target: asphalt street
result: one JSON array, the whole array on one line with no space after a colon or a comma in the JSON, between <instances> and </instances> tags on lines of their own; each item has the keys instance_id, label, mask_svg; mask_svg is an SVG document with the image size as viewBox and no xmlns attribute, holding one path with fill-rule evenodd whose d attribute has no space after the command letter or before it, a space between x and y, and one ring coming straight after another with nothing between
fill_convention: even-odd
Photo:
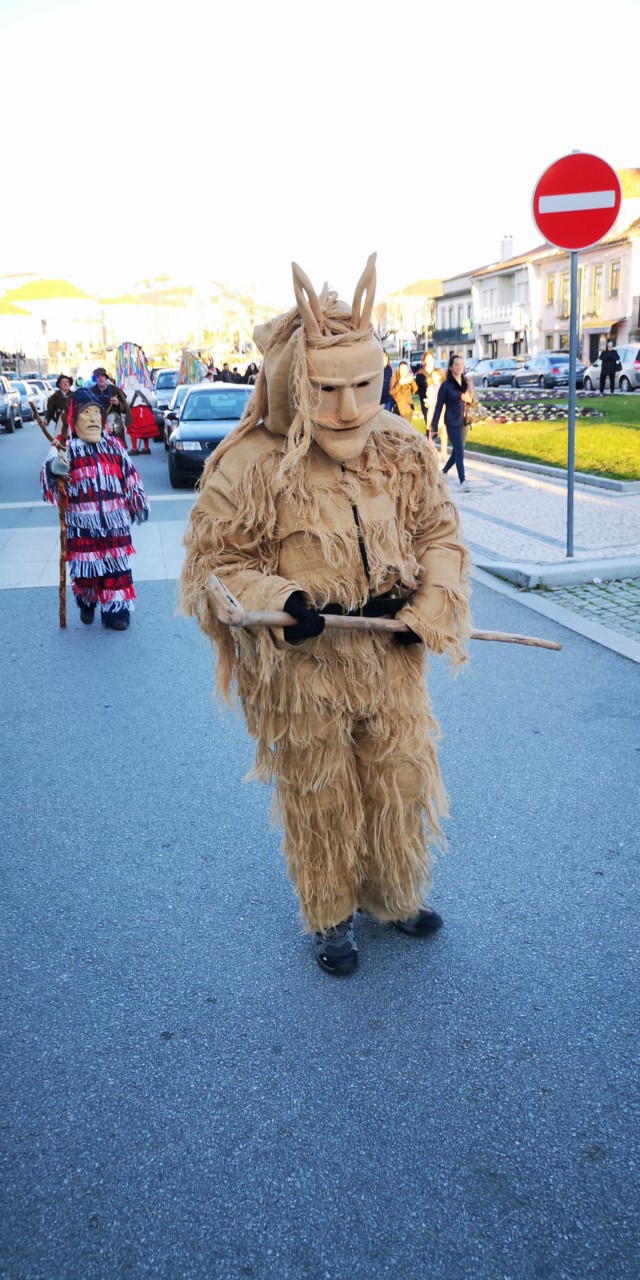
<instances>
[{"instance_id":1,"label":"asphalt street","mask_svg":"<svg viewBox=\"0 0 640 1280\"><path fill-rule=\"evenodd\" d=\"M2 957L4 1004L1 1088L3 1207L0 1274L6 1280L108 1280L112 1277L206 1280L316 1280L423 1277L429 1280L636 1280L639 1273L637 1171L638 1067L638 889L640 724L638 667L479 585L474 589L474 622L481 627L537 632L563 642L562 653L474 643L469 668L455 681L441 660L434 661L428 683L443 728L442 763L451 802L448 853L439 859L432 901L446 918L441 934L423 941L359 920L360 968L350 980L331 980L314 964L282 866L266 788L242 781L253 752L241 722L213 704L210 651L192 623L175 615L175 584L143 581L134 625L124 635L81 627L72 608L68 631L57 630L56 590L2 590L4 886Z\"/></svg>"}]
</instances>

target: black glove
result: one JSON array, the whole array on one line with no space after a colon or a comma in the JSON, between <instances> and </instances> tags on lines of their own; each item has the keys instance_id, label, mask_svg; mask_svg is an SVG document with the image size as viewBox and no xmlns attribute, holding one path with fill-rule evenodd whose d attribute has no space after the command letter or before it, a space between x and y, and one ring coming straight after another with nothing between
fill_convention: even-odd
<instances>
[{"instance_id":1,"label":"black glove","mask_svg":"<svg viewBox=\"0 0 640 1280\"><path fill-rule=\"evenodd\" d=\"M404 647L409 645L422 643L420 636L411 630L407 630L406 632L399 632L395 633L395 639L398 644Z\"/></svg>"},{"instance_id":2,"label":"black glove","mask_svg":"<svg viewBox=\"0 0 640 1280\"><path fill-rule=\"evenodd\" d=\"M307 607L303 592L294 592L287 599L283 607L285 612L296 618L296 625L285 626L283 630L286 641L292 644L297 644L303 641L320 635L325 628L325 618L316 609Z\"/></svg>"}]
</instances>

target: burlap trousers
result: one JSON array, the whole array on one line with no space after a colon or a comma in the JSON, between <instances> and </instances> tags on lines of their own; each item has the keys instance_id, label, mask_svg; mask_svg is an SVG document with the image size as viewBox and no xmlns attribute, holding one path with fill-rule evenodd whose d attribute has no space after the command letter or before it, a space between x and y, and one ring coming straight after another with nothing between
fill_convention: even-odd
<instances>
[{"instance_id":1,"label":"burlap trousers","mask_svg":"<svg viewBox=\"0 0 640 1280\"><path fill-rule=\"evenodd\" d=\"M284 832L283 850L291 880L299 899L304 926L310 930L325 929L349 916L358 906L381 921L407 918L418 910L429 887L431 861L427 840L440 838L439 817L447 810L434 743L438 728L429 712L421 661L406 660L399 653L390 675L404 674L401 687L396 677L386 699L382 690L374 712L357 714L329 704L283 718L273 758L277 808Z\"/></svg>"}]
</instances>

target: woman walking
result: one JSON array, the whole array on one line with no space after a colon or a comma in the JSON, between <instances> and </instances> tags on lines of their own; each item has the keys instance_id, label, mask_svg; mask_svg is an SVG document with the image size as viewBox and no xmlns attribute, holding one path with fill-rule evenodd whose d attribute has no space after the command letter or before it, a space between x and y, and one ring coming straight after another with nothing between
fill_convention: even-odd
<instances>
[{"instance_id":1,"label":"woman walking","mask_svg":"<svg viewBox=\"0 0 640 1280\"><path fill-rule=\"evenodd\" d=\"M446 377L439 390L431 430L436 434L440 417L443 410L446 429L453 451L443 470L446 475L455 464L462 492L470 492L470 487L465 477L464 458L464 446L468 433L468 428L464 423L464 404L471 404L473 400L472 387L463 375L464 361L461 356L453 355L449 361Z\"/></svg>"}]
</instances>

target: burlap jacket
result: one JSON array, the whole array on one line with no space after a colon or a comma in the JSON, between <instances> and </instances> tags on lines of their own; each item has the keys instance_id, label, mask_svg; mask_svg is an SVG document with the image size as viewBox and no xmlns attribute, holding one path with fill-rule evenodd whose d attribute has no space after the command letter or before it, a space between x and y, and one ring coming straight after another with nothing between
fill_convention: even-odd
<instances>
[{"instance_id":1,"label":"burlap jacket","mask_svg":"<svg viewBox=\"0 0 640 1280\"><path fill-rule=\"evenodd\" d=\"M462 659L460 643L468 633L466 554L460 535L457 511L439 474L435 454L423 437L383 409L374 420L369 443L357 462L344 466L332 460L314 443L291 477L281 471L286 441L261 425L231 446L217 465L214 457L207 466L191 520L183 585L187 598L203 598L207 575L214 570L248 609L280 610L291 593L300 589L317 608L334 601L351 610L395 588L408 602L398 615L432 649Z\"/></svg>"}]
</instances>

